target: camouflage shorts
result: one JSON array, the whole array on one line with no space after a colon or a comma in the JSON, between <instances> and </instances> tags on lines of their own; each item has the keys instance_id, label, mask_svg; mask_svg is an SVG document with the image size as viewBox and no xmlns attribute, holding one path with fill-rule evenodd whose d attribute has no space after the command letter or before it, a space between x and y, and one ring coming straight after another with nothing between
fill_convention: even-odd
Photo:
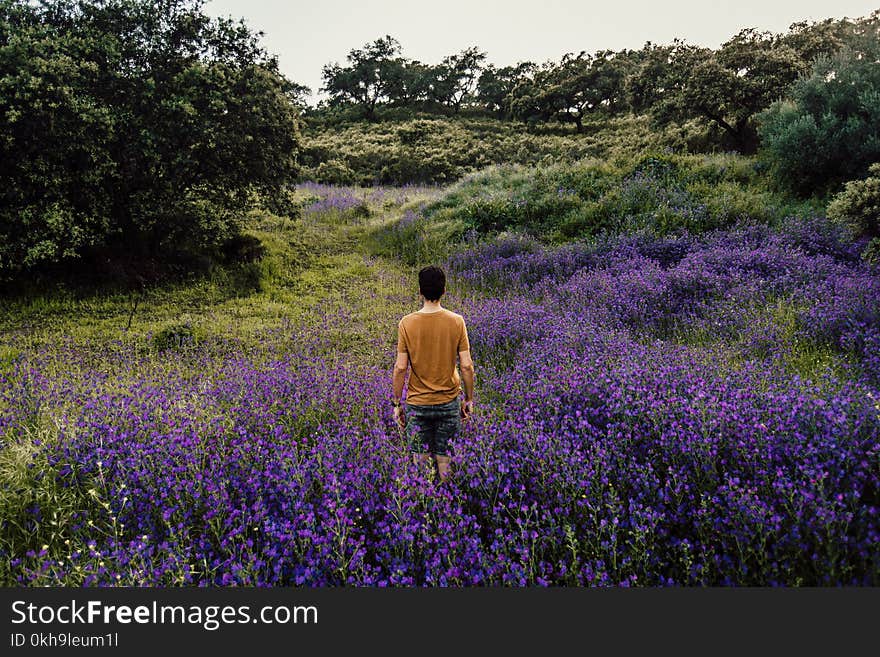
<instances>
[{"instance_id":1,"label":"camouflage shorts","mask_svg":"<svg viewBox=\"0 0 880 657\"><path fill-rule=\"evenodd\" d=\"M436 405L418 405L406 404L406 434L409 438L411 451L418 453L430 453L435 455L448 456L450 448L449 441L456 438L461 428L460 403L457 398L450 402Z\"/></svg>"}]
</instances>

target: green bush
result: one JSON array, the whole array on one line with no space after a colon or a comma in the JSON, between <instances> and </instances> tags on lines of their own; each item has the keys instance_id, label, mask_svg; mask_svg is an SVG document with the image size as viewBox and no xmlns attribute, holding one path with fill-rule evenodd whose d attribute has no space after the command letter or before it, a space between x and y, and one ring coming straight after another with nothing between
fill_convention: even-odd
<instances>
[{"instance_id":1,"label":"green bush","mask_svg":"<svg viewBox=\"0 0 880 657\"><path fill-rule=\"evenodd\" d=\"M320 163L312 173L312 177L315 181L319 181L326 184L341 185L352 185L358 183L358 175L345 162L335 159L331 159Z\"/></svg>"},{"instance_id":2,"label":"green bush","mask_svg":"<svg viewBox=\"0 0 880 657\"><path fill-rule=\"evenodd\" d=\"M846 183L844 190L837 194L828 205L827 216L848 228L857 237L863 237L876 238L880 237L880 162L870 165L869 176L863 180L855 180Z\"/></svg>"},{"instance_id":3,"label":"green bush","mask_svg":"<svg viewBox=\"0 0 880 657\"><path fill-rule=\"evenodd\" d=\"M299 117L274 60L257 45L256 36L234 22L207 18L199 0L84 2L73 0L33 3L0 0L0 180L0 281L22 276L23 272L93 255L92 261L146 259L188 250L198 252L215 249L239 230L236 220L260 193L268 200L278 195L295 174Z\"/></svg>"},{"instance_id":4,"label":"green bush","mask_svg":"<svg viewBox=\"0 0 880 657\"><path fill-rule=\"evenodd\" d=\"M190 323L174 323L164 327L152 335L151 342L154 348L160 351L170 350L174 350L178 351L194 345L199 341L196 333Z\"/></svg>"},{"instance_id":5,"label":"green bush","mask_svg":"<svg viewBox=\"0 0 880 657\"><path fill-rule=\"evenodd\" d=\"M862 258L867 262L874 265L880 265L880 238L874 238L867 246L862 253Z\"/></svg>"},{"instance_id":6,"label":"green bush","mask_svg":"<svg viewBox=\"0 0 880 657\"><path fill-rule=\"evenodd\" d=\"M699 139L692 139L701 129L694 123L658 131L651 128L646 117L626 116L597 120L586 125L584 134L574 134L570 129L545 127L529 132L522 125L489 118L462 117L446 118L433 116L371 123L357 122L314 122L305 130L300 161L302 168L299 179L331 184L432 184L453 182L490 166L516 164L547 167L596 157L630 159L640 153L671 148L684 151L699 147Z\"/></svg>"},{"instance_id":7,"label":"green bush","mask_svg":"<svg viewBox=\"0 0 880 657\"><path fill-rule=\"evenodd\" d=\"M803 196L821 196L836 189L845 181L864 177L870 164L880 160L880 67L876 63L880 58L880 43L875 35L867 35L863 42L850 45L831 57L824 56L817 59L810 75L798 79L788 92L788 97L775 103L759 116L759 133L763 143L763 155L779 185Z\"/></svg>"}]
</instances>

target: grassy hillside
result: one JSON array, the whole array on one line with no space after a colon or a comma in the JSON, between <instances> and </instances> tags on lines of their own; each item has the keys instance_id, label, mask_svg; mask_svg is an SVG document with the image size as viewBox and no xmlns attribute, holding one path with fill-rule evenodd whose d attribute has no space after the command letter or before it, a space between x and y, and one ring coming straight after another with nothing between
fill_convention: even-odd
<instances>
[{"instance_id":1,"label":"grassy hillside","mask_svg":"<svg viewBox=\"0 0 880 657\"><path fill-rule=\"evenodd\" d=\"M660 237L684 233L697 234L733 226L763 225L796 229L802 222L824 215L826 201L819 198L804 200L773 190L768 184L763 165L755 158L731 154L699 155L647 154L632 157L620 156L538 166L497 165L467 176L444 190L435 200L408 209L401 221L383 231L380 249L402 260L413 263L424 259L422 254L449 254L452 243L505 232L526 233L545 243L601 240L625 233ZM841 233L826 221L824 230Z\"/></svg>"},{"instance_id":2,"label":"grassy hillside","mask_svg":"<svg viewBox=\"0 0 880 657\"><path fill-rule=\"evenodd\" d=\"M597 118L587 122L583 135L566 126L544 126L529 128L521 123L507 122L481 117L440 117L402 118L390 116L377 122L324 122L314 119L307 123L303 133L302 179L324 183L350 185L432 183L448 183L493 164L544 165L576 161L585 158L631 157L647 151L659 151L666 148L688 152L706 150L713 141L707 128L696 121L658 131L652 128L647 116L626 116L607 119Z\"/></svg>"}]
</instances>

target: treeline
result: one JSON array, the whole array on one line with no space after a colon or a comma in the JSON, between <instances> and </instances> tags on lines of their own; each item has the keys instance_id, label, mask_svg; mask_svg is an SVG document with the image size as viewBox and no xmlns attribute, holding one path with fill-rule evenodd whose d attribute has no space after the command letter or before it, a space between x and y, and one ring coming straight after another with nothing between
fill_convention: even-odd
<instances>
[{"instance_id":1,"label":"treeline","mask_svg":"<svg viewBox=\"0 0 880 657\"><path fill-rule=\"evenodd\" d=\"M297 99L302 88L283 78L275 60L258 45L258 38L241 22L211 19L203 13L201 0L44 0L38 3L21 0L0 0L0 283L74 262L102 277L147 280L167 275L169 265L191 267L191 258L220 257L237 248L238 220L255 199L272 202L294 177L299 144Z\"/></svg>"},{"instance_id":2,"label":"treeline","mask_svg":"<svg viewBox=\"0 0 880 657\"><path fill-rule=\"evenodd\" d=\"M647 42L642 49L571 53L540 65L530 61L500 68L486 63L487 53L473 46L432 65L404 57L399 42L389 35L349 52L345 65L334 63L324 66L322 91L329 97L318 106L316 115L375 119L379 111L397 108L440 114L482 114L529 125L552 122L572 123L580 133L588 116L650 113L656 128L698 117L718 127L725 138L723 146L745 153L755 152L759 143L755 115L770 106L800 76L808 74L816 61L848 49L859 52L880 33L880 10L864 18L794 23L784 35L745 28L715 50L677 40L665 46Z\"/></svg>"}]
</instances>

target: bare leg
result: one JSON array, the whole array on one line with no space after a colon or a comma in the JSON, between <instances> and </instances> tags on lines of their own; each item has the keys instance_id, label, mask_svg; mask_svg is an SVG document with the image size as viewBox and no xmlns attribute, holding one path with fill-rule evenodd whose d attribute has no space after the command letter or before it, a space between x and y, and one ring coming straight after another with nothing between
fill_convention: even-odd
<instances>
[{"instance_id":1,"label":"bare leg","mask_svg":"<svg viewBox=\"0 0 880 657\"><path fill-rule=\"evenodd\" d=\"M450 463L451 459L449 456L439 455L435 455L438 472L441 482L446 481L450 473Z\"/></svg>"},{"instance_id":2,"label":"bare leg","mask_svg":"<svg viewBox=\"0 0 880 657\"><path fill-rule=\"evenodd\" d=\"M431 454L427 453L421 453L413 452L413 463L421 469L423 470L427 468L431 462Z\"/></svg>"}]
</instances>

